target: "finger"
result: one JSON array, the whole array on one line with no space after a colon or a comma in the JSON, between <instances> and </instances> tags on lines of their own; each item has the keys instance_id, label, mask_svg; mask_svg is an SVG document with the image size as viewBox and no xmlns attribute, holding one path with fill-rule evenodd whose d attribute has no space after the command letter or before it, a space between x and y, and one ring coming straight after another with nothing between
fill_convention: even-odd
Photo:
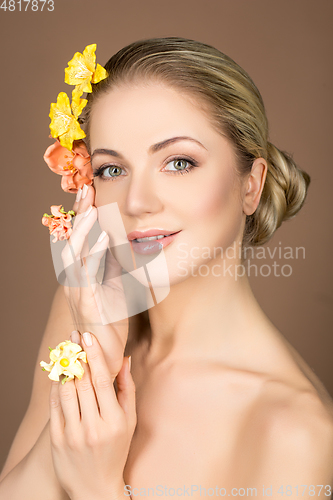
<instances>
[{"instance_id":1,"label":"finger","mask_svg":"<svg viewBox=\"0 0 333 500\"><path fill-rule=\"evenodd\" d=\"M93 186L89 186L85 184L78 192L76 198L77 201L75 203L77 209L76 211L77 215L80 215L84 213L88 209L90 205L94 205L95 203L95 190ZM77 218L74 222L74 228L80 219L81 218Z\"/></svg>"},{"instance_id":2,"label":"finger","mask_svg":"<svg viewBox=\"0 0 333 500\"><path fill-rule=\"evenodd\" d=\"M123 290L123 283L121 278L122 274L122 267L114 256L111 249L109 249L106 254L105 267L105 271L103 280L103 284L107 286L111 286L120 290Z\"/></svg>"},{"instance_id":3,"label":"finger","mask_svg":"<svg viewBox=\"0 0 333 500\"><path fill-rule=\"evenodd\" d=\"M76 194L75 202L74 203L72 209L73 211L74 209L75 213L78 213L79 208L79 204L82 194L82 188L79 188Z\"/></svg>"},{"instance_id":4,"label":"finger","mask_svg":"<svg viewBox=\"0 0 333 500\"><path fill-rule=\"evenodd\" d=\"M76 192L76 197L75 202L73 206L73 210L78 214L85 212L89 206L90 205L94 205L95 203L95 190L93 186L89 186L85 184L84 184L82 188L79 188L77 194Z\"/></svg>"},{"instance_id":5,"label":"finger","mask_svg":"<svg viewBox=\"0 0 333 500\"><path fill-rule=\"evenodd\" d=\"M85 211L76 215L74 220L73 231L69 239L74 246L77 241L80 243L80 249L82 248L82 244L84 240L82 237L82 232L85 238L86 237L97 217L97 209L94 205L89 205ZM82 241L79 238L80 234Z\"/></svg>"},{"instance_id":6,"label":"finger","mask_svg":"<svg viewBox=\"0 0 333 500\"><path fill-rule=\"evenodd\" d=\"M96 212L96 216L95 216L97 219L97 210L95 206L91 204L84 208L86 208L87 209L78 213L77 214L74 219L73 229L73 233L71 234L70 239L72 238L73 234L75 234L76 230L82 223L85 219L87 216L87 219L91 211Z\"/></svg>"},{"instance_id":7,"label":"finger","mask_svg":"<svg viewBox=\"0 0 333 500\"><path fill-rule=\"evenodd\" d=\"M72 209L73 209L76 214L76 216L81 213L86 211L88 207L89 206L86 207L83 205L80 206L80 202L82 197L82 187L80 187L77 192L75 202ZM82 250L82 252L87 254L87 247L89 246L87 242L85 240ZM75 223L75 219L74 218L73 227L74 228Z\"/></svg>"},{"instance_id":8,"label":"finger","mask_svg":"<svg viewBox=\"0 0 333 500\"><path fill-rule=\"evenodd\" d=\"M84 369L84 373L80 381L76 376L74 380L78 396L79 404L80 408L81 420L91 422L93 418L99 417L98 405L95 394L94 389L92 385L89 366L90 365L86 364ZM82 348L82 343L81 336L79 331L76 330L71 333L71 341L81 346ZM94 412L90 412L91 408L95 410Z\"/></svg>"},{"instance_id":9,"label":"finger","mask_svg":"<svg viewBox=\"0 0 333 500\"><path fill-rule=\"evenodd\" d=\"M95 190L93 186L84 185L83 188L79 188L73 208L77 215L84 213L88 209L90 205L95 205ZM83 244L81 252L81 256L86 256L89 252L89 246L87 238ZM74 225L75 227L75 220Z\"/></svg>"},{"instance_id":10,"label":"finger","mask_svg":"<svg viewBox=\"0 0 333 500\"><path fill-rule=\"evenodd\" d=\"M118 374L116 378L117 386L118 389L117 394L118 401L127 416L129 423L135 427L136 423L136 407L135 390L135 386L130 370L130 362L129 357L124 357L124 361L121 369Z\"/></svg>"},{"instance_id":11,"label":"finger","mask_svg":"<svg viewBox=\"0 0 333 500\"><path fill-rule=\"evenodd\" d=\"M69 380L62 384L58 382L60 399L62 409L65 421L65 427L68 428L69 432L74 432L78 427L80 423L80 412L79 405L76 388L73 380Z\"/></svg>"},{"instance_id":12,"label":"finger","mask_svg":"<svg viewBox=\"0 0 333 500\"><path fill-rule=\"evenodd\" d=\"M52 438L57 439L62 436L64 431L65 421L60 400L59 389L59 382L52 381L51 386L49 402L50 414L50 433Z\"/></svg>"},{"instance_id":13,"label":"finger","mask_svg":"<svg viewBox=\"0 0 333 500\"><path fill-rule=\"evenodd\" d=\"M134 301L134 296L131 302L131 296L127 294L125 295L123 279L122 278L122 267L114 256L110 248L108 248L106 252L105 263L105 268L100 292L96 299L96 303L100 306L100 311L103 311L104 324L111 323L118 323L119 327L123 322L128 323L129 312L128 305L132 305Z\"/></svg>"},{"instance_id":14,"label":"finger","mask_svg":"<svg viewBox=\"0 0 333 500\"><path fill-rule=\"evenodd\" d=\"M77 344L81 346L82 348L81 336L79 331L75 330L71 332L71 337L70 337L72 342Z\"/></svg>"},{"instance_id":15,"label":"finger","mask_svg":"<svg viewBox=\"0 0 333 500\"><path fill-rule=\"evenodd\" d=\"M82 215L79 223L76 227L71 236L67 241L61 255L62 260L69 286L78 286L77 281L79 272L81 268L81 253L84 242L89 232L97 219L97 211L96 207L91 206L91 208Z\"/></svg>"},{"instance_id":16,"label":"finger","mask_svg":"<svg viewBox=\"0 0 333 500\"><path fill-rule=\"evenodd\" d=\"M84 424L90 425L100 417L99 406L92 381L91 377L91 373L88 363L84 369L84 373L81 379L75 378L75 384L81 410L81 419Z\"/></svg>"},{"instance_id":17,"label":"finger","mask_svg":"<svg viewBox=\"0 0 333 500\"><path fill-rule=\"evenodd\" d=\"M97 241L90 251L88 256L84 260L82 268L82 272L85 276L83 275L88 282L92 283L96 283L96 277L100 264L101 260L105 253L108 247L109 242L109 238L106 232L104 230L100 235Z\"/></svg>"},{"instance_id":18,"label":"finger","mask_svg":"<svg viewBox=\"0 0 333 500\"><path fill-rule=\"evenodd\" d=\"M112 367L110 368L107 364L101 347L96 337L88 332L83 333L83 346L86 353L91 374L91 378L95 391L100 411L101 417L105 420L112 418L119 412L119 407L113 383L117 373L112 373ZM90 346L89 337L92 343Z\"/></svg>"}]
</instances>

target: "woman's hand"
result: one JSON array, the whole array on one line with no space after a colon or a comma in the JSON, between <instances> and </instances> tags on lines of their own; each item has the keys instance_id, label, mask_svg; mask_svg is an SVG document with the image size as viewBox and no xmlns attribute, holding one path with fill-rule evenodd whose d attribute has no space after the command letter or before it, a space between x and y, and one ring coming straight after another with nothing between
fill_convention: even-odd
<instances>
[{"instance_id":1,"label":"woman's hand","mask_svg":"<svg viewBox=\"0 0 333 500\"><path fill-rule=\"evenodd\" d=\"M129 366L129 358L123 358L123 364L116 379L118 391L116 396L113 384L113 380L102 349L96 337L91 335L92 345L81 344L87 355L88 364L84 366L85 372L81 380L76 378L62 385L61 382L52 382L50 397L50 433L52 453L55 471L60 483L72 500L115 500L124 497L124 486L123 473L136 423L135 388Z\"/></svg>"},{"instance_id":2,"label":"woman's hand","mask_svg":"<svg viewBox=\"0 0 333 500\"><path fill-rule=\"evenodd\" d=\"M85 185L79 192L73 208L77 214L74 222L73 231L62 252L63 265L66 273L66 280L65 291L75 324L74 328L82 332L87 330L93 332L103 349L107 364L114 370L110 375L114 378L120 370L123 362L124 351L128 336L128 324L127 307L121 277L121 267L108 248L109 238L107 234L89 250L87 238L89 232L97 220L97 209L94 205L95 193L94 187ZM104 280L102 284L98 283L96 277L102 258L106 251Z\"/></svg>"}]
</instances>

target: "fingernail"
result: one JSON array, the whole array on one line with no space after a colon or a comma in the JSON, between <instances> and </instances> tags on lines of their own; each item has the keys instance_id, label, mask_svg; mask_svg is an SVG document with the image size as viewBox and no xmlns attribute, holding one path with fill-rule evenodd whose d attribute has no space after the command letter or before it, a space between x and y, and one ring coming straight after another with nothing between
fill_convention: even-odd
<instances>
[{"instance_id":1,"label":"fingernail","mask_svg":"<svg viewBox=\"0 0 333 500\"><path fill-rule=\"evenodd\" d=\"M101 242L106 235L107 234L104 230L100 235L97 241L97 242Z\"/></svg>"},{"instance_id":2,"label":"fingernail","mask_svg":"<svg viewBox=\"0 0 333 500\"><path fill-rule=\"evenodd\" d=\"M88 187L85 183L82 189L82 199L84 199L85 198L88 191Z\"/></svg>"},{"instance_id":3,"label":"fingernail","mask_svg":"<svg viewBox=\"0 0 333 500\"><path fill-rule=\"evenodd\" d=\"M80 336L78 331L73 331L71 334L71 341L74 343L80 344Z\"/></svg>"},{"instance_id":4,"label":"fingernail","mask_svg":"<svg viewBox=\"0 0 333 500\"><path fill-rule=\"evenodd\" d=\"M131 371L131 357L130 355L128 359L129 371Z\"/></svg>"},{"instance_id":5,"label":"fingernail","mask_svg":"<svg viewBox=\"0 0 333 500\"><path fill-rule=\"evenodd\" d=\"M91 346L92 344L92 337L89 332L85 332L84 334L83 332L83 336L84 342L87 346Z\"/></svg>"},{"instance_id":6,"label":"fingernail","mask_svg":"<svg viewBox=\"0 0 333 500\"><path fill-rule=\"evenodd\" d=\"M76 202L79 202L81 198L82 193L82 189L80 188L79 187L76 197Z\"/></svg>"},{"instance_id":7,"label":"fingernail","mask_svg":"<svg viewBox=\"0 0 333 500\"><path fill-rule=\"evenodd\" d=\"M90 205L86 212L84 212L83 216L86 217L89 215L93 207L91 206L93 205Z\"/></svg>"}]
</instances>

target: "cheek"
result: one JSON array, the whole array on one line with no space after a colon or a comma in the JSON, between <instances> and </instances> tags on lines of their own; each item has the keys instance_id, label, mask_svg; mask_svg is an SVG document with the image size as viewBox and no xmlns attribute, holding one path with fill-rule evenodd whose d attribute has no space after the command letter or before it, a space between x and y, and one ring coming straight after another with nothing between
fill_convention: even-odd
<instances>
[{"instance_id":1,"label":"cheek","mask_svg":"<svg viewBox=\"0 0 333 500\"><path fill-rule=\"evenodd\" d=\"M194 206L193 214L200 219L209 219L221 216L227 210L231 203L231 198L230 191L227 186L221 183L217 182L214 184L206 187L206 190L203 185L200 196L198 196L197 201Z\"/></svg>"},{"instance_id":2,"label":"cheek","mask_svg":"<svg viewBox=\"0 0 333 500\"><path fill-rule=\"evenodd\" d=\"M206 243L209 246L227 246L232 245L239 233L243 217L239 186L236 178L232 176L222 176L216 176L214 182L200 183L200 190L192 201L191 206L191 218L194 223L195 227L202 236L202 244Z\"/></svg>"},{"instance_id":3,"label":"cheek","mask_svg":"<svg viewBox=\"0 0 333 500\"><path fill-rule=\"evenodd\" d=\"M235 178L231 175L224 175L218 171L218 175L214 175L206 178L201 178L197 184L197 188L194 193L188 193L188 196L192 196L192 215L194 215L200 219L215 219L216 217L223 218L227 217L241 203L237 198L237 192Z\"/></svg>"},{"instance_id":4,"label":"cheek","mask_svg":"<svg viewBox=\"0 0 333 500\"><path fill-rule=\"evenodd\" d=\"M110 189L110 187L111 181L108 182L102 181L98 178L96 178L94 182L95 192L95 206L98 207L109 204L115 201L118 201L111 195L115 192Z\"/></svg>"},{"instance_id":5,"label":"cheek","mask_svg":"<svg viewBox=\"0 0 333 500\"><path fill-rule=\"evenodd\" d=\"M105 204L106 193L103 189L100 182L98 178L95 178L94 182L95 194L95 206L98 207L103 205L104 204Z\"/></svg>"}]
</instances>

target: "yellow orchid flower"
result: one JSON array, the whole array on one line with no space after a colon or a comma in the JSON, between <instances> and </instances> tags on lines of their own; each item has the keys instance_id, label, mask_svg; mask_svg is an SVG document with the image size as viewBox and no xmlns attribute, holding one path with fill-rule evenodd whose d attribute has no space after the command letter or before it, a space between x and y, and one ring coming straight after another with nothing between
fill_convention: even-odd
<instances>
[{"instance_id":1,"label":"yellow orchid flower","mask_svg":"<svg viewBox=\"0 0 333 500\"><path fill-rule=\"evenodd\" d=\"M96 44L90 44L84 49L83 54L76 52L72 59L68 62L68 66L65 70L65 83L72 85L76 85L76 90L80 97L83 92L92 92L91 82L95 84L107 77L107 71L99 64L96 65L96 57L95 52L96 48Z\"/></svg>"},{"instance_id":2,"label":"yellow orchid flower","mask_svg":"<svg viewBox=\"0 0 333 500\"><path fill-rule=\"evenodd\" d=\"M59 381L59 376L63 374L66 377L62 379L62 384L69 380L73 380L76 375L80 380L85 372L79 360L80 359L86 363L87 361L86 352L82 350L81 346L68 340L58 344L56 348L52 350L49 346L50 352L49 354L51 362L47 363L43 361L40 362L40 365L44 371L48 371L51 373L47 376L54 381Z\"/></svg>"},{"instance_id":3,"label":"yellow orchid flower","mask_svg":"<svg viewBox=\"0 0 333 500\"><path fill-rule=\"evenodd\" d=\"M50 130L53 138L58 138L61 145L70 150L72 150L74 140L83 139L86 135L78 123L77 119L87 102L87 99L81 99L73 90L73 101L71 106L66 92L59 92L57 99L57 103L51 103L51 106L49 116L51 119Z\"/></svg>"},{"instance_id":4,"label":"yellow orchid flower","mask_svg":"<svg viewBox=\"0 0 333 500\"><path fill-rule=\"evenodd\" d=\"M80 114L81 114L83 109L87 103L87 99L84 99L80 98L80 94L74 89L72 92L72 98L71 109L75 118L77 119Z\"/></svg>"}]
</instances>

